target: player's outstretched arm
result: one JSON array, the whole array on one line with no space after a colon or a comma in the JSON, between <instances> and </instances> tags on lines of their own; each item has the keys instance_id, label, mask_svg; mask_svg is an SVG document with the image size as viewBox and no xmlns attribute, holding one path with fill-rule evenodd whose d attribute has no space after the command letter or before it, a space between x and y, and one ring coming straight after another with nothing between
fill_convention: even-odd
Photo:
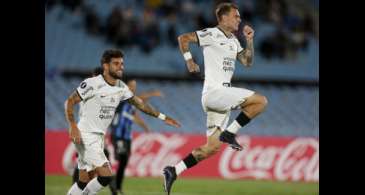
<instances>
[{"instance_id":1,"label":"player's outstretched arm","mask_svg":"<svg viewBox=\"0 0 365 195\"><path fill-rule=\"evenodd\" d=\"M75 121L73 111L74 113L74 105L79 103L81 100L80 96L78 95L76 91L74 91L68 98L65 102L65 115L67 120L69 124L69 135L71 140L78 144L80 144L81 140L80 130L78 128Z\"/></svg>"},{"instance_id":2,"label":"player's outstretched arm","mask_svg":"<svg viewBox=\"0 0 365 195\"><path fill-rule=\"evenodd\" d=\"M140 97L143 101L147 101L150 97L162 97L164 96L162 92L158 90L156 90L152 91L144 92L138 95L138 97Z\"/></svg>"},{"instance_id":3,"label":"player's outstretched arm","mask_svg":"<svg viewBox=\"0 0 365 195\"><path fill-rule=\"evenodd\" d=\"M239 53L238 53L237 57L241 64L245 65L246 66L252 66L253 62L254 52L254 45L253 43L254 31L250 26L246 25L245 25L243 29L243 33L246 39L246 48Z\"/></svg>"},{"instance_id":4,"label":"player's outstretched arm","mask_svg":"<svg viewBox=\"0 0 365 195\"><path fill-rule=\"evenodd\" d=\"M162 120L167 124L176 127L180 127L180 124L175 120L153 109L150 105L146 103L140 98L136 96L131 97L133 98L128 99L128 102L133 105L137 107L138 109L147 114L153 116Z\"/></svg>"},{"instance_id":5,"label":"player's outstretched arm","mask_svg":"<svg viewBox=\"0 0 365 195\"><path fill-rule=\"evenodd\" d=\"M178 37L178 41L181 54L183 55L187 65L188 71L191 73L196 73L200 72L199 66L194 62L191 54L189 48L189 44L190 42L194 43L198 43L198 39L196 34L195 32L191 32L189 33L185 33L179 36Z\"/></svg>"},{"instance_id":6,"label":"player's outstretched arm","mask_svg":"<svg viewBox=\"0 0 365 195\"><path fill-rule=\"evenodd\" d=\"M139 116L138 112L135 112L133 119L134 122L144 129L145 132L147 133L151 131L146 124L143 119Z\"/></svg>"}]
</instances>

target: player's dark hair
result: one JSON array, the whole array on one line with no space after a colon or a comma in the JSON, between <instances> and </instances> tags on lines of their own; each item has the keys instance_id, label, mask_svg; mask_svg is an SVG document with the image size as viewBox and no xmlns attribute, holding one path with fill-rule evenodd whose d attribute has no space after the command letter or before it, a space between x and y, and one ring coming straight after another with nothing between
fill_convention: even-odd
<instances>
[{"instance_id":1,"label":"player's dark hair","mask_svg":"<svg viewBox=\"0 0 365 195\"><path fill-rule=\"evenodd\" d=\"M228 2L224 2L219 4L218 4L215 11L216 16L218 23L221 20L222 16L228 14L231 10L232 9L237 9L238 11L238 6L236 4Z\"/></svg>"},{"instance_id":2,"label":"player's dark hair","mask_svg":"<svg viewBox=\"0 0 365 195\"><path fill-rule=\"evenodd\" d=\"M123 55L122 51L115 49L108 49L110 50L105 50L102 56L101 61L101 65L103 65L105 63L110 63L112 58L122 58L124 57L124 53Z\"/></svg>"},{"instance_id":3,"label":"player's dark hair","mask_svg":"<svg viewBox=\"0 0 365 195\"><path fill-rule=\"evenodd\" d=\"M103 74L103 68L101 67L97 67L95 68L94 68L92 72L92 76L96 76L100 74Z\"/></svg>"}]
</instances>

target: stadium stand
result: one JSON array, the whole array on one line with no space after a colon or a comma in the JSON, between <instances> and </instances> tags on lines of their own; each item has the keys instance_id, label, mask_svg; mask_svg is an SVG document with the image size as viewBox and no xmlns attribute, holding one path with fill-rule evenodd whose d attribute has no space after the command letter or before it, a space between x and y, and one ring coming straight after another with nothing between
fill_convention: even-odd
<instances>
[{"instance_id":1,"label":"stadium stand","mask_svg":"<svg viewBox=\"0 0 365 195\"><path fill-rule=\"evenodd\" d=\"M245 128L244 133L255 135L279 135L302 136L313 136L318 137L319 128L318 113L318 87L312 86L294 86L267 84L247 84L240 82L234 84L237 86L243 86L249 88L266 95L270 102L265 113L256 119L255 123L250 124ZM159 89L165 94L165 98L152 98L150 101L153 106L177 118L183 125L180 132L191 133L205 133L205 116L201 106L201 96L202 82L190 82L178 81L174 82L168 81L144 80L138 80L138 91L143 91ZM72 90L78 86L82 79L65 79L59 76L46 80L46 128L56 130L68 128L64 115L63 103ZM153 131L177 131L174 128L167 126L160 121L146 115L141 115ZM135 125L135 130L143 130ZM237 112L232 112L232 115L237 115Z\"/></svg>"},{"instance_id":2,"label":"stadium stand","mask_svg":"<svg viewBox=\"0 0 365 195\"><path fill-rule=\"evenodd\" d=\"M125 75L144 75L149 76L185 78L187 74L184 62L177 47L170 44L168 39L169 19L162 5L149 5L157 7L154 13L157 18L160 40L149 53L140 48L140 43L128 45L117 45L109 41L105 35L107 30L106 24L111 13L118 5L122 10L131 9L135 18L143 18L144 14L148 14L148 10L141 6L146 1L123 1L123 4L116 0L88 0L78 7L69 9L58 3L46 9L45 18L45 56L46 60L45 107L45 128L53 131L64 130L68 127L65 120L63 104L72 89L76 88L82 79L81 77L64 77L62 73L67 72L88 72L93 68L99 65L100 56L104 49L117 47L123 49L125 56ZM289 57L282 58L274 57L268 58L261 47L266 40L277 31L276 25L271 21L267 21L261 17L252 17L251 23L255 26L255 41L256 45L255 66L248 70L237 64L234 78L239 79L234 85L247 87L265 95L269 100L269 104L265 113L257 118L254 123L250 124L240 132L252 135L318 136L319 126L318 109L319 105L318 40L315 35L305 33L305 47L289 52ZM151 105L177 118L182 124L181 133L205 133L205 116L202 110L200 101L202 82L178 80L174 81L159 79L138 79L138 91L158 89L165 93L165 98L151 98ZM202 10L203 17L211 19L212 13L206 11L205 7L213 6L213 1L190 1L165 1L171 3L180 2L183 10L178 12L174 23L176 34L191 31L198 28L194 21L193 16L189 17L184 13L192 12L196 15L196 10ZM92 34L85 26L85 18L86 10L93 10L99 20L101 32ZM177 131L165 125L159 121L145 115L141 115L153 131ZM262 1L239 1L239 5L245 7L260 16L256 10ZM311 85L289 85L270 83L270 81L303 82L316 83ZM198 63L202 64L203 60L199 47L193 46L192 52ZM295 24L295 17L285 17L289 26ZM244 82L250 80L267 80L268 84L252 82ZM289 33L288 37L301 37ZM138 126L134 125L135 130L141 130ZM191 10L192 4L197 9Z\"/></svg>"}]
</instances>

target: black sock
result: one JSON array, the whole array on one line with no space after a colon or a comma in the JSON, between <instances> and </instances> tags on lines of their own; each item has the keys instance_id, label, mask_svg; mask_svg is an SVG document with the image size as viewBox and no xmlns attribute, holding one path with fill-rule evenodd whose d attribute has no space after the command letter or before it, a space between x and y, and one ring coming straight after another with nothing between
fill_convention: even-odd
<instances>
[{"instance_id":1,"label":"black sock","mask_svg":"<svg viewBox=\"0 0 365 195\"><path fill-rule=\"evenodd\" d=\"M88 184L80 181L77 181L78 188L79 187L82 191L86 186Z\"/></svg>"},{"instance_id":2,"label":"black sock","mask_svg":"<svg viewBox=\"0 0 365 195\"><path fill-rule=\"evenodd\" d=\"M237 116L236 120L239 125L240 123L241 128L242 127L249 123L251 119L243 112L242 112Z\"/></svg>"},{"instance_id":3,"label":"black sock","mask_svg":"<svg viewBox=\"0 0 365 195\"><path fill-rule=\"evenodd\" d=\"M198 162L192 154L191 152L183 161L185 164L187 168L188 168L192 167L198 163Z\"/></svg>"}]
</instances>

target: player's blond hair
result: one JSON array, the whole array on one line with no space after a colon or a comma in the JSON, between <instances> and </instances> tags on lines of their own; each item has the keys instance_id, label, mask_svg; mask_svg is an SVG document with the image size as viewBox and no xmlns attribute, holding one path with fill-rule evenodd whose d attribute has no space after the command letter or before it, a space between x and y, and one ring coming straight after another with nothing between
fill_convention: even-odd
<instances>
[{"instance_id":1,"label":"player's blond hair","mask_svg":"<svg viewBox=\"0 0 365 195\"><path fill-rule=\"evenodd\" d=\"M216 17L218 22L220 21L222 16L228 14L231 10L232 9L237 9L238 11L238 6L236 4L227 2L223 2L225 3L221 3L217 5L215 12Z\"/></svg>"}]
</instances>

